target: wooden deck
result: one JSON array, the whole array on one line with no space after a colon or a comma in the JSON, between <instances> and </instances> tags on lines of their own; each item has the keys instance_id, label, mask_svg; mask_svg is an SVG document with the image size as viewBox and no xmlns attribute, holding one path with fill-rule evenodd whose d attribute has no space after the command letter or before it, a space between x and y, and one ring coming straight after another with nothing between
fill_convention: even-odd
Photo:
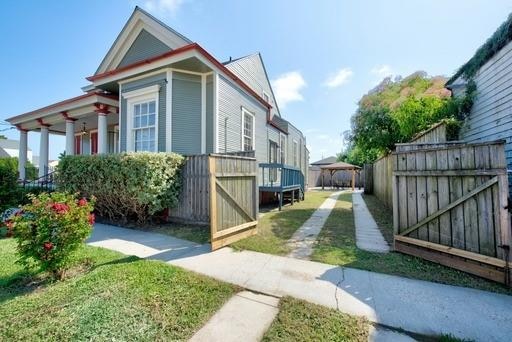
<instances>
[{"instance_id":1,"label":"wooden deck","mask_svg":"<svg viewBox=\"0 0 512 342\"><path fill-rule=\"evenodd\" d=\"M300 200L304 198L305 185L304 182L304 176L299 168L284 164L278 163L259 163L260 173L260 180L259 191L264 192L277 193L279 197L279 210L281 210L285 194L289 193L293 204L295 199Z\"/></svg>"}]
</instances>

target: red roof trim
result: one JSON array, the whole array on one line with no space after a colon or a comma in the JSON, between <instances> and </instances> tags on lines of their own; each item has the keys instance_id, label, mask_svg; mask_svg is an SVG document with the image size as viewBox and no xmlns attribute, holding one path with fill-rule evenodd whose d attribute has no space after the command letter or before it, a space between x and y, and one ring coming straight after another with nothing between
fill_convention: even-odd
<instances>
[{"instance_id":1,"label":"red roof trim","mask_svg":"<svg viewBox=\"0 0 512 342\"><path fill-rule=\"evenodd\" d=\"M32 111L24 113L8 119L7 120L11 120L23 117L24 116L33 114L37 112L51 109L60 106L72 103L92 96L97 96L106 98L111 99L118 100L118 96L116 95L112 95L92 92L68 99L48 106Z\"/></svg>"},{"instance_id":2,"label":"red roof trim","mask_svg":"<svg viewBox=\"0 0 512 342\"><path fill-rule=\"evenodd\" d=\"M273 107L233 73L197 43L193 43L157 56L127 65L123 67L99 74L87 77L86 79L92 82L99 79L114 75L135 68L152 63L159 60L192 50L196 50L217 67L225 73L236 83L261 103L270 110Z\"/></svg>"}]
</instances>

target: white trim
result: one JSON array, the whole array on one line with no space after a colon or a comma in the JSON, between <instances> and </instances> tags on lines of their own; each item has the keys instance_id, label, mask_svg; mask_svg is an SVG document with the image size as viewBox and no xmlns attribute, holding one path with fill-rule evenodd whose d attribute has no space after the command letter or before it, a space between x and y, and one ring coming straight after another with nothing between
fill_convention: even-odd
<instances>
[{"instance_id":1,"label":"white trim","mask_svg":"<svg viewBox=\"0 0 512 342\"><path fill-rule=\"evenodd\" d=\"M201 153L204 154L206 153L206 75L202 75L201 78Z\"/></svg>"},{"instance_id":2,"label":"white trim","mask_svg":"<svg viewBox=\"0 0 512 342\"><path fill-rule=\"evenodd\" d=\"M214 72L213 77L213 102L214 108L213 112L214 118L213 122L214 124L214 132L213 136L214 142L213 140L214 146L214 153L219 153L219 76L218 72Z\"/></svg>"},{"instance_id":3,"label":"white trim","mask_svg":"<svg viewBox=\"0 0 512 342\"><path fill-rule=\"evenodd\" d=\"M129 96L127 99L127 114L126 137L126 152L133 152L134 150L133 114L133 109L135 104L147 102L155 101L155 152L158 152L159 144L158 139L159 141L159 90L161 86L157 85L152 86L136 90L123 94L123 97ZM148 89L152 89L152 92L146 90Z\"/></svg>"},{"instance_id":4,"label":"white trim","mask_svg":"<svg viewBox=\"0 0 512 342\"><path fill-rule=\"evenodd\" d=\"M288 160L287 152L287 135L281 132L279 133L279 137L280 159L281 159L280 162L283 163L282 156L284 155L284 162L285 164ZM282 142L282 138L284 138L284 149L281 143ZM284 150L284 153L283 152Z\"/></svg>"},{"instance_id":5,"label":"white trim","mask_svg":"<svg viewBox=\"0 0 512 342\"><path fill-rule=\"evenodd\" d=\"M166 90L166 148L166 152L172 152L172 102L173 80L173 73L172 69L167 69L166 74L167 83Z\"/></svg>"},{"instance_id":6,"label":"white trim","mask_svg":"<svg viewBox=\"0 0 512 342\"><path fill-rule=\"evenodd\" d=\"M245 151L244 146L244 141L245 133L244 135L245 125L244 127L245 121L245 114L249 114L252 118L252 135L251 139L252 146L252 150L255 150L255 133L256 129L255 124L255 115L247 109L246 108L242 106L241 109L242 116L241 135L241 146L240 151Z\"/></svg>"},{"instance_id":7,"label":"white trim","mask_svg":"<svg viewBox=\"0 0 512 342\"><path fill-rule=\"evenodd\" d=\"M122 126L122 84L119 84L119 88L118 113L118 139L117 143L118 148L117 152L120 153L121 151L121 129L120 129Z\"/></svg>"},{"instance_id":8,"label":"white trim","mask_svg":"<svg viewBox=\"0 0 512 342\"><path fill-rule=\"evenodd\" d=\"M150 96L150 97L159 92L160 87L159 83L154 85L150 86L123 93L122 96L127 99L131 99L137 97L142 97L147 95Z\"/></svg>"},{"instance_id":9,"label":"white trim","mask_svg":"<svg viewBox=\"0 0 512 342\"><path fill-rule=\"evenodd\" d=\"M145 73L142 75L140 75L124 79L118 81L119 84L124 84L138 80L148 78L148 77L160 74L166 73L170 71L178 72L187 74L198 75L200 76L205 75L207 76L213 74L213 71L208 72L204 73L197 72L169 67L164 67L157 70L150 72Z\"/></svg>"},{"instance_id":10,"label":"white trim","mask_svg":"<svg viewBox=\"0 0 512 342\"><path fill-rule=\"evenodd\" d=\"M293 139L292 152L293 162L293 166L297 167L297 163L298 164L300 160L299 151L299 144L297 140L295 139ZM297 147L296 151L294 148L296 144Z\"/></svg>"},{"instance_id":11,"label":"white trim","mask_svg":"<svg viewBox=\"0 0 512 342\"><path fill-rule=\"evenodd\" d=\"M115 125L114 128L114 136L113 140L114 144L113 149L113 153L117 153L121 152L119 150L120 144L119 146L120 129L119 125Z\"/></svg>"}]
</instances>

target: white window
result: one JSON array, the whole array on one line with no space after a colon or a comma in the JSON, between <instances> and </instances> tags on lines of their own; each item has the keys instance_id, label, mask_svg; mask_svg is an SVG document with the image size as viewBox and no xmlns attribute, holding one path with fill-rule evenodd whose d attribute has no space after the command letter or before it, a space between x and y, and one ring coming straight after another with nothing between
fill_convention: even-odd
<instances>
[{"instance_id":1,"label":"white window","mask_svg":"<svg viewBox=\"0 0 512 342\"><path fill-rule=\"evenodd\" d=\"M156 100L144 102L134 104L133 113L133 123L134 151L138 152L141 151L145 151L156 152Z\"/></svg>"},{"instance_id":2,"label":"white window","mask_svg":"<svg viewBox=\"0 0 512 342\"><path fill-rule=\"evenodd\" d=\"M293 142L293 160L294 166L298 166L298 143L295 139Z\"/></svg>"},{"instance_id":3,"label":"white window","mask_svg":"<svg viewBox=\"0 0 512 342\"><path fill-rule=\"evenodd\" d=\"M128 112L127 123L127 150L138 152L143 151L154 152L158 151L158 102L159 86L155 85L149 87L128 92L123 94L127 101L127 108Z\"/></svg>"},{"instance_id":4,"label":"white window","mask_svg":"<svg viewBox=\"0 0 512 342\"><path fill-rule=\"evenodd\" d=\"M254 124L254 115L248 111L244 108L242 108L242 145L243 151L250 151L254 150L255 129Z\"/></svg>"},{"instance_id":5,"label":"white window","mask_svg":"<svg viewBox=\"0 0 512 342\"><path fill-rule=\"evenodd\" d=\"M286 137L284 134L280 134L280 155L281 163L284 164L286 163Z\"/></svg>"}]
</instances>

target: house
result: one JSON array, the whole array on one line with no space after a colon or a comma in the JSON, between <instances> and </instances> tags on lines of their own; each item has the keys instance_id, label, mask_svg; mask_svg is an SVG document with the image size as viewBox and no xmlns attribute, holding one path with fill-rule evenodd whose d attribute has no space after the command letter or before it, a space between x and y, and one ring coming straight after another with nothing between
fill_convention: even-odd
<instances>
[{"instance_id":1,"label":"house","mask_svg":"<svg viewBox=\"0 0 512 342\"><path fill-rule=\"evenodd\" d=\"M19 157L19 151L20 149L19 145L19 141L15 140L7 139L0 139L0 157ZM27 160L33 163L34 163L34 158L38 159L36 158L38 157L34 157L31 149L27 147L26 149L27 151Z\"/></svg>"},{"instance_id":2,"label":"house","mask_svg":"<svg viewBox=\"0 0 512 342\"><path fill-rule=\"evenodd\" d=\"M448 80L446 87L451 90L454 96L463 97L468 83L468 78L472 78L476 86L476 94L471 110L462 127L458 138L471 142L489 141L502 139L506 141L505 151L508 168L512 170L512 45L512 14L497 30L476 52L472 58L467 62ZM512 180L509 175L509 184L512 185Z\"/></svg>"},{"instance_id":3,"label":"house","mask_svg":"<svg viewBox=\"0 0 512 342\"><path fill-rule=\"evenodd\" d=\"M32 131L41 131L39 172L42 177L48 168L48 134L66 135L66 155L112 153L130 151L174 152L185 155L217 153L253 152L259 163L283 164L306 174L308 159L305 137L300 130L282 117L271 86L261 55L257 53L224 62L219 61L198 44L177 32L137 6L93 75L86 78L90 83L82 88L83 94L33 111L12 117L6 120L19 128L21 145L26 146L27 134ZM26 158L26 148L20 151L20 176L24 179L23 164ZM262 183L278 174L276 169L260 179Z\"/></svg>"}]
</instances>

